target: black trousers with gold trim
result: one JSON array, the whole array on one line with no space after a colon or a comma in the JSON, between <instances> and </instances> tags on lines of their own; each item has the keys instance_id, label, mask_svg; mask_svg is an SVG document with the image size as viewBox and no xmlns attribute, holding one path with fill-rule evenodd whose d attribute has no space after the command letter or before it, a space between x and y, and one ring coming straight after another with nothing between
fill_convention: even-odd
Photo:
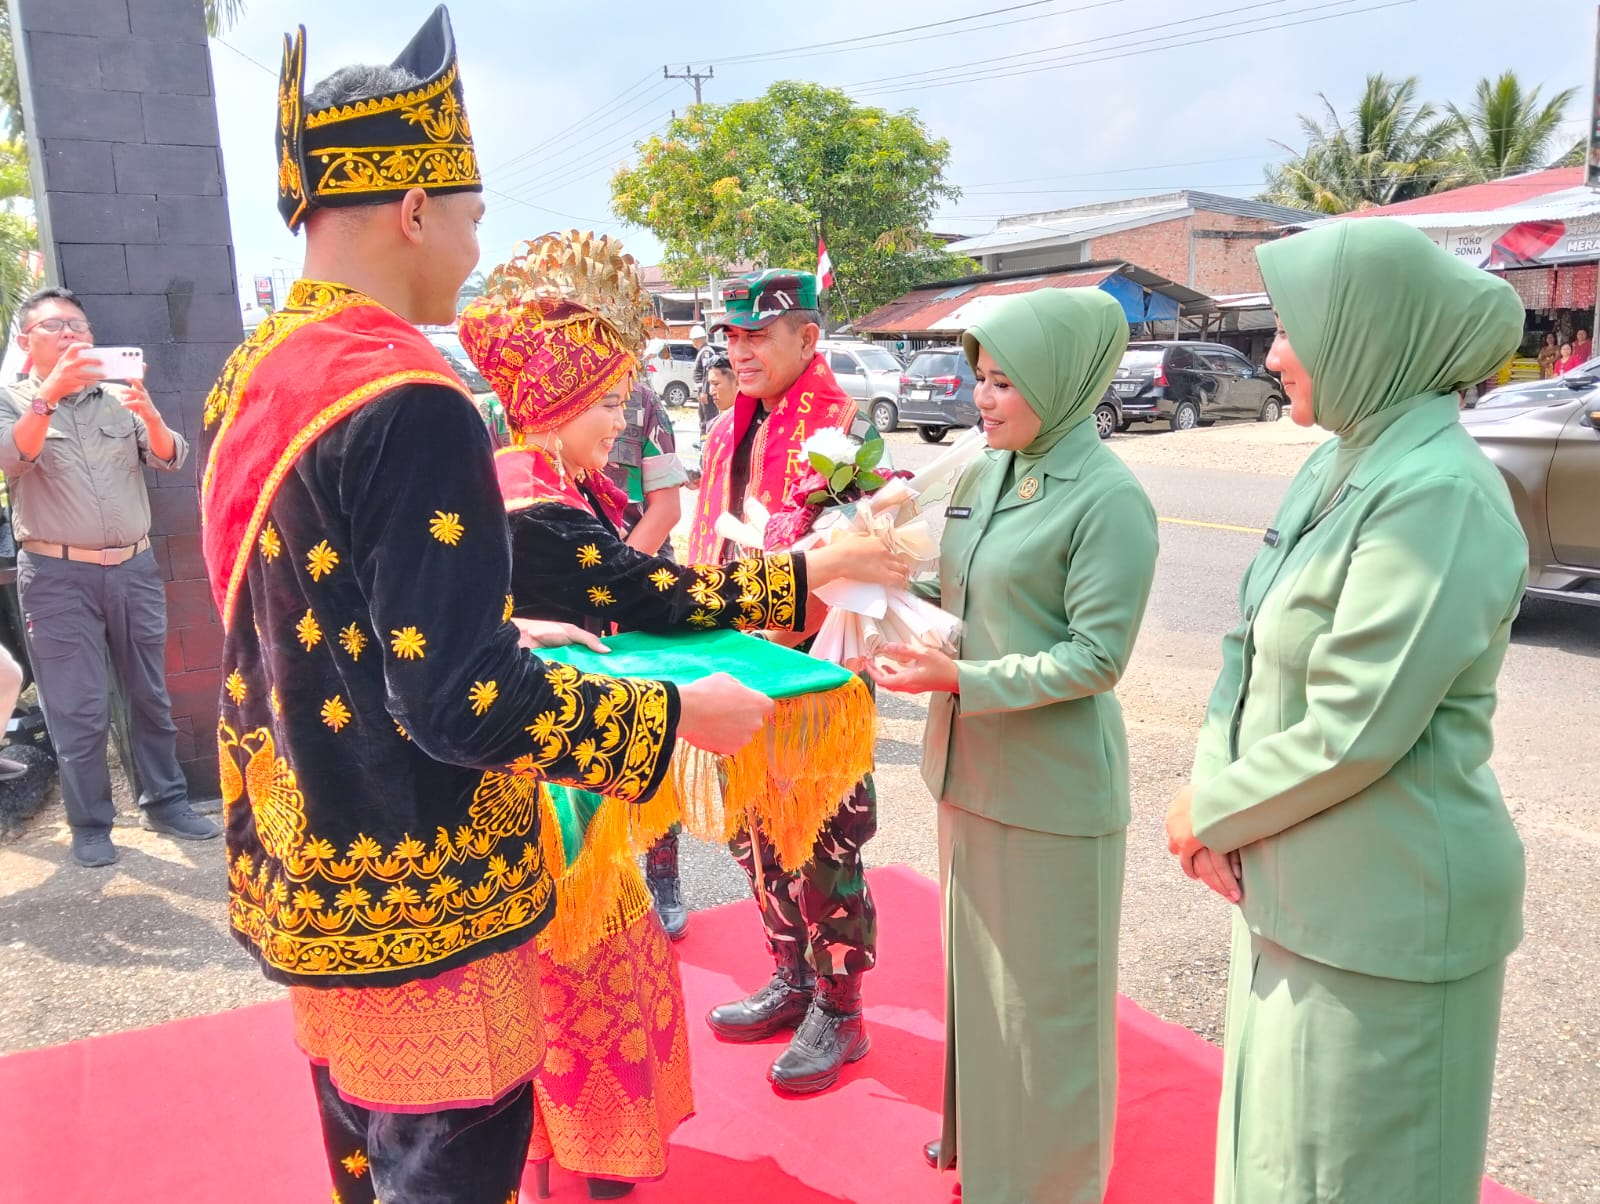
<instances>
[{"instance_id":1,"label":"black trousers with gold trim","mask_svg":"<svg viewBox=\"0 0 1600 1204\"><path fill-rule=\"evenodd\" d=\"M352 1104L340 1096L324 1066L311 1065L336 1204L516 1204L533 1126L532 1086L527 1083L489 1106L418 1113L379 1112Z\"/></svg>"}]
</instances>

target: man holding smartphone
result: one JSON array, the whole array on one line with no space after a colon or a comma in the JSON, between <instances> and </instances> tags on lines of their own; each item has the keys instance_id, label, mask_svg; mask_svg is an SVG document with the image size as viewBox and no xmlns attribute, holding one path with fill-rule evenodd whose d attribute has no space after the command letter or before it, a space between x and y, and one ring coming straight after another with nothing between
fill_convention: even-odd
<instances>
[{"instance_id":1,"label":"man holding smartphone","mask_svg":"<svg viewBox=\"0 0 1600 1204\"><path fill-rule=\"evenodd\" d=\"M86 867L108 866L118 859L109 834L115 814L106 751L110 706L107 654L128 699L133 756L142 786L143 827L181 839L204 840L220 835L218 825L193 811L176 753L176 731L164 678L167 629L164 584L149 541L150 506L141 466L176 472L189 452L184 439L165 424L141 381L109 385L102 359L94 355L92 326L76 297L66 289L48 288L29 296L18 313L19 344L30 356L31 374L0 393L0 467L10 484L18 559L18 586L40 698L60 764L62 788L76 861ZM131 376L136 358L123 355Z\"/></svg>"}]
</instances>

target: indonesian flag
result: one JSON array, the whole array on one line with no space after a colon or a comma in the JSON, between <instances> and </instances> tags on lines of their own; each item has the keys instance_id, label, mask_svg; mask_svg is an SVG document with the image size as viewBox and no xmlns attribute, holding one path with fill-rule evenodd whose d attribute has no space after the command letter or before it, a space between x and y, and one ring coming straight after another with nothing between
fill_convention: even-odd
<instances>
[{"instance_id":1,"label":"indonesian flag","mask_svg":"<svg viewBox=\"0 0 1600 1204\"><path fill-rule=\"evenodd\" d=\"M816 273L821 289L830 289L834 285L832 266L832 262L823 239L819 235L818 250L818 264Z\"/></svg>"}]
</instances>

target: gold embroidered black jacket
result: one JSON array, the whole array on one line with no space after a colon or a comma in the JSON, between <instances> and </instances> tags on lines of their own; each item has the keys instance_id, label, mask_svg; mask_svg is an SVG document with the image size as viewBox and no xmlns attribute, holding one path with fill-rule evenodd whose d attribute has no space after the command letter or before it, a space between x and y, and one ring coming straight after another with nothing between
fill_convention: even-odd
<instances>
[{"instance_id":1,"label":"gold embroidered black jacket","mask_svg":"<svg viewBox=\"0 0 1600 1204\"><path fill-rule=\"evenodd\" d=\"M539 853L536 794L542 777L630 800L649 797L666 771L675 737L678 698L671 686L590 676L537 660L519 649L511 617L509 538L486 430L466 398L444 387L408 384L378 398L315 439L280 485L252 553L225 645L221 731L232 928L273 980L316 986L389 986L428 976L531 938L550 916L553 886Z\"/></svg>"},{"instance_id":2,"label":"gold embroidered black jacket","mask_svg":"<svg viewBox=\"0 0 1600 1204\"><path fill-rule=\"evenodd\" d=\"M513 552L512 589L517 617L568 621L599 632L612 623L624 630L659 632L732 628L747 631L804 629L807 593L804 557L780 553L738 560L719 566L684 566L628 547L610 521L572 506L543 501L510 514Z\"/></svg>"}]
</instances>

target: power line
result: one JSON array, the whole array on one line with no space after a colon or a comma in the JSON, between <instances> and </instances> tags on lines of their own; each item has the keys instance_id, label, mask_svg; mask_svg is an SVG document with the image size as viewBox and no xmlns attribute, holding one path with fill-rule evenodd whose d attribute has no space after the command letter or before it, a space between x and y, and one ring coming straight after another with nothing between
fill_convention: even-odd
<instances>
[{"instance_id":1,"label":"power line","mask_svg":"<svg viewBox=\"0 0 1600 1204\"><path fill-rule=\"evenodd\" d=\"M594 227L598 233L600 229L614 219L598 219L580 216L536 204L521 198L504 193L499 190L485 187L485 192L512 203L551 214Z\"/></svg>"},{"instance_id":2,"label":"power line","mask_svg":"<svg viewBox=\"0 0 1600 1204\"><path fill-rule=\"evenodd\" d=\"M672 86L656 79L655 86L633 105L609 116L602 127L592 132L581 131L571 139L553 143L544 148L533 148L517 157L524 162L501 175L503 179L558 170L567 162L590 153L596 140L614 136L614 131L623 123L633 119L640 113L659 105Z\"/></svg>"},{"instance_id":3,"label":"power line","mask_svg":"<svg viewBox=\"0 0 1600 1204\"><path fill-rule=\"evenodd\" d=\"M1075 67L1110 62L1162 50L1177 49L1260 33L1269 32L1356 15L1361 15L1414 4L1418 0L1391 0L1387 3L1294 21L1282 21L1232 33L1218 33L1210 37L1185 36L1184 40L1168 45L1139 44L1109 48L1119 52L1084 56L1064 56L1075 61L1052 62L999 71L975 71L962 76L899 86L868 89L862 95L883 95L1069 69ZM1342 6L1354 0L1334 0L1334 2L1294 11L1301 13ZM1196 33L1211 33L1215 30L1232 29L1251 22L1245 21L1200 30Z\"/></svg>"},{"instance_id":4,"label":"power line","mask_svg":"<svg viewBox=\"0 0 1600 1204\"><path fill-rule=\"evenodd\" d=\"M239 57L254 65L275 79L279 78L280 72L257 59L220 37L211 39L223 46Z\"/></svg>"},{"instance_id":5,"label":"power line","mask_svg":"<svg viewBox=\"0 0 1600 1204\"><path fill-rule=\"evenodd\" d=\"M652 117L644 123L625 134L606 143L604 149L597 153L590 153L588 157L566 163L558 170L553 170L549 178L524 181L520 188L527 195L544 195L575 182L599 165L615 158L622 152L624 147L629 146L643 133L660 129L664 123L658 118Z\"/></svg>"},{"instance_id":6,"label":"power line","mask_svg":"<svg viewBox=\"0 0 1600 1204\"><path fill-rule=\"evenodd\" d=\"M811 57L814 53L832 51L845 52L862 49L883 49L876 45L856 45L957 24L965 24L993 16L1059 3L1061 0L1030 0L1026 2L935 22L830 41L708 60L710 65L728 65L761 61L780 61L794 58ZM1040 14L1023 20L1037 20L1121 2L1125 0L1099 0L1093 3L1061 13ZM930 37L957 36L977 32L968 28L948 33L901 39L899 43L926 40ZM993 23L983 28L993 28L1021 22L1010 21Z\"/></svg>"},{"instance_id":7,"label":"power line","mask_svg":"<svg viewBox=\"0 0 1600 1204\"><path fill-rule=\"evenodd\" d=\"M982 70L998 69L997 65L1054 53L1065 50L1072 51L1102 42L1114 41L1158 30L1170 30L1176 27L1209 21L1219 17L1266 8L1280 7L1290 0L1261 0L1258 2L1124 31L1096 36L1000 56L984 56ZM846 87L853 89L908 82L922 79L936 80L946 76L953 70L977 67L977 61L969 60L944 66L855 82ZM1340 0L1347 4L1355 0Z\"/></svg>"},{"instance_id":8,"label":"power line","mask_svg":"<svg viewBox=\"0 0 1600 1204\"><path fill-rule=\"evenodd\" d=\"M504 170L538 152L563 139L589 122L602 115L647 85L655 81L654 73L650 73L600 107L586 114L505 162L496 166L495 171Z\"/></svg>"},{"instance_id":9,"label":"power line","mask_svg":"<svg viewBox=\"0 0 1600 1204\"><path fill-rule=\"evenodd\" d=\"M616 141L616 134L602 131L591 138L566 146L551 149L547 157L530 161L500 177L502 185L510 178L518 178L518 186L532 184L540 173L558 174L575 162L591 154L596 144L594 138ZM673 91L672 85L657 81L658 87L637 104L611 118L607 129L614 131L622 122L632 119L638 114L659 104L667 91ZM538 152L530 151L519 157L525 158Z\"/></svg>"}]
</instances>

